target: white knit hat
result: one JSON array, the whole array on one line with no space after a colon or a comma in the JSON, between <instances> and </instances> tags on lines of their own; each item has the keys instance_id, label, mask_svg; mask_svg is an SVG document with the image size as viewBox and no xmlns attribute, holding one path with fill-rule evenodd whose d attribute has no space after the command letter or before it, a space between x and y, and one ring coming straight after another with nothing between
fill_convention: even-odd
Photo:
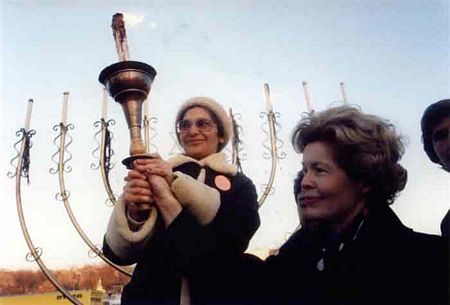
<instances>
[{"instance_id":1,"label":"white knit hat","mask_svg":"<svg viewBox=\"0 0 450 305\"><path fill-rule=\"evenodd\" d=\"M229 116L225 110L219 103L212 99L208 97L192 97L183 103L180 107L177 114L175 121L175 126L181 120L187 110L196 106L201 107L207 109L213 113L216 117L218 121L218 125L222 126L217 126L219 131L219 136L223 136L224 140L224 143L219 143L219 147L218 151L220 151L225 147L229 140L231 136L232 132L232 125L231 120ZM177 138L180 143L180 136L177 130ZM223 133L223 135L220 134Z\"/></svg>"}]
</instances>

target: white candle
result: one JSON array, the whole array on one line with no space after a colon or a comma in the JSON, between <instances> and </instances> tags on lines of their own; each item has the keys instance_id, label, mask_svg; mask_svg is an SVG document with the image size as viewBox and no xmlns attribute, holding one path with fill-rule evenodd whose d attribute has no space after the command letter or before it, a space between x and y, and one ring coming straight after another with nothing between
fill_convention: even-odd
<instances>
[{"instance_id":1,"label":"white candle","mask_svg":"<svg viewBox=\"0 0 450 305\"><path fill-rule=\"evenodd\" d=\"M150 147L149 128L150 128L149 125L148 117L149 113L148 105L149 103L148 98L144 100L144 114L143 118L144 126L144 142L147 154L148 153L150 152Z\"/></svg>"},{"instance_id":2,"label":"white candle","mask_svg":"<svg viewBox=\"0 0 450 305\"><path fill-rule=\"evenodd\" d=\"M26 114L25 125L25 131L28 131L30 126L31 115L33 102L33 99L29 99L28 102L27 110Z\"/></svg>"},{"instance_id":3,"label":"white candle","mask_svg":"<svg viewBox=\"0 0 450 305\"><path fill-rule=\"evenodd\" d=\"M149 105L148 105L149 103L147 98L145 101L144 99L144 118L148 118L149 112L149 108L148 110Z\"/></svg>"},{"instance_id":4,"label":"white candle","mask_svg":"<svg viewBox=\"0 0 450 305\"><path fill-rule=\"evenodd\" d=\"M306 104L308 112L310 112L314 109L312 109L311 99L308 88L308 85L306 81L303 81L302 83L305 99Z\"/></svg>"},{"instance_id":5,"label":"white candle","mask_svg":"<svg viewBox=\"0 0 450 305\"><path fill-rule=\"evenodd\" d=\"M272 112L273 110L272 104L271 102L270 89L268 84L266 82L264 85L264 91L266 107L268 113Z\"/></svg>"},{"instance_id":6,"label":"white candle","mask_svg":"<svg viewBox=\"0 0 450 305\"><path fill-rule=\"evenodd\" d=\"M66 125L67 121L67 114L68 102L69 92L64 92L63 106L62 115L62 124L65 125Z\"/></svg>"},{"instance_id":7,"label":"white candle","mask_svg":"<svg viewBox=\"0 0 450 305\"><path fill-rule=\"evenodd\" d=\"M343 81L340 83L342 95L344 104L348 104L347 94L346 91L345 84Z\"/></svg>"},{"instance_id":8,"label":"white candle","mask_svg":"<svg viewBox=\"0 0 450 305\"><path fill-rule=\"evenodd\" d=\"M103 88L103 104L102 113L102 117L106 122L107 118L108 104L108 98L106 88Z\"/></svg>"}]
</instances>

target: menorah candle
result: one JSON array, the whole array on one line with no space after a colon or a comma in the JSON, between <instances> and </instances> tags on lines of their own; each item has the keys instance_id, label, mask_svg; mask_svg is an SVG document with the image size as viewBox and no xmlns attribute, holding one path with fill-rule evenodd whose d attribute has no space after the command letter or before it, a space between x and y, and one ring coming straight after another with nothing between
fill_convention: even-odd
<instances>
[{"instance_id":1,"label":"menorah candle","mask_svg":"<svg viewBox=\"0 0 450 305\"><path fill-rule=\"evenodd\" d=\"M64 92L63 104L62 117L62 124L65 125L66 125L67 121L67 114L68 102L69 92Z\"/></svg>"},{"instance_id":2,"label":"menorah candle","mask_svg":"<svg viewBox=\"0 0 450 305\"><path fill-rule=\"evenodd\" d=\"M264 91L266 107L268 113L273 112L272 101L271 103L270 89L268 84L266 82L264 85Z\"/></svg>"},{"instance_id":3,"label":"menorah candle","mask_svg":"<svg viewBox=\"0 0 450 305\"><path fill-rule=\"evenodd\" d=\"M148 120L149 110L149 104L148 106L149 102L148 99L145 99L144 104L144 118L147 118Z\"/></svg>"},{"instance_id":4,"label":"menorah candle","mask_svg":"<svg viewBox=\"0 0 450 305\"><path fill-rule=\"evenodd\" d=\"M30 126L31 115L33 103L33 99L29 99L28 102L26 115L25 122L25 131L28 131Z\"/></svg>"},{"instance_id":5,"label":"menorah candle","mask_svg":"<svg viewBox=\"0 0 450 305\"><path fill-rule=\"evenodd\" d=\"M108 99L107 92L105 88L103 88L103 104L102 113L102 117L106 122L107 117L108 105Z\"/></svg>"},{"instance_id":6,"label":"menorah candle","mask_svg":"<svg viewBox=\"0 0 450 305\"><path fill-rule=\"evenodd\" d=\"M346 90L345 85L346 84L342 81L341 83L340 81L341 90L344 104L347 104L348 102Z\"/></svg>"},{"instance_id":7,"label":"menorah candle","mask_svg":"<svg viewBox=\"0 0 450 305\"><path fill-rule=\"evenodd\" d=\"M311 99L308 88L308 85L306 81L303 81L302 83L305 99L306 104L308 112L310 112L314 109L312 109Z\"/></svg>"}]
</instances>

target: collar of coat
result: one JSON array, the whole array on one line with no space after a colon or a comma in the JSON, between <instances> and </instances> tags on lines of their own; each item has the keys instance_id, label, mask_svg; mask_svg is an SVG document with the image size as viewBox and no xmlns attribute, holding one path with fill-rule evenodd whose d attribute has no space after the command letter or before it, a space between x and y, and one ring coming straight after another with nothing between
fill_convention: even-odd
<instances>
[{"instance_id":1,"label":"collar of coat","mask_svg":"<svg viewBox=\"0 0 450 305\"><path fill-rule=\"evenodd\" d=\"M225 153L219 152L210 155L200 160L195 159L182 154L177 155L174 157L169 159L168 162L173 166L171 167L176 167L186 163L193 162L198 164L202 167L208 167L215 171L220 173L229 175L234 176L237 174L237 166L234 164L229 164L226 157Z\"/></svg>"},{"instance_id":2,"label":"collar of coat","mask_svg":"<svg viewBox=\"0 0 450 305\"><path fill-rule=\"evenodd\" d=\"M405 236L405 234L409 234L412 230L404 225L392 209L388 206L381 206L374 209L370 210L369 214L363 219L358 220L355 225L353 231L354 235L350 235L351 239L346 241L352 243L356 241L365 243L369 243L372 247L376 244L381 244L385 245L387 241L393 240L394 242L399 240L399 236ZM314 247L323 247L324 238L327 232L323 231L301 229L292 236L292 244L294 248L301 248L304 243L306 242Z\"/></svg>"}]
</instances>

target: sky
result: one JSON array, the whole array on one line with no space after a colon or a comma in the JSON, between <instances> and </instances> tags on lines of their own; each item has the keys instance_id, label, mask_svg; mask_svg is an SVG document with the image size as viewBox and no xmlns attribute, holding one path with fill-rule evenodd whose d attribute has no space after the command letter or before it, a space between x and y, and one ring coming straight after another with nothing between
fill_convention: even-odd
<instances>
[{"instance_id":1,"label":"sky","mask_svg":"<svg viewBox=\"0 0 450 305\"><path fill-rule=\"evenodd\" d=\"M264 158L265 129L263 83L270 84L274 111L278 113L280 154L286 157L278 159L274 190L260 210L261 226L248 247L253 250L279 247L299 224L292 192L292 181L300 166L301 156L295 153L290 144L291 131L306 108L301 82L307 80L314 110L322 110L343 100L339 83L345 81L349 103L359 105L363 111L378 115L391 121L405 140L406 151L401 163L408 171L408 184L392 206L404 223L417 231L438 234L440 221L450 206L450 182L448 174L428 160L422 148L419 122L424 109L433 102L449 97L449 1L425 0L358 1L354 0L277 1L273 0L185 1L54 1L23 1L1 0L0 5L0 120L1 124L0 189L2 200L0 207L1 245L0 268L19 269L37 267L24 259L28 250L21 231L17 214L14 179L7 179L6 172L14 170L9 161L16 155L12 145L17 141L16 131L23 127L28 98L34 99L31 126L36 131L31 152L30 185L22 180L22 195L25 220L34 245L43 248L42 259L49 268L67 268L101 261L88 257L88 249L72 226L62 203L54 198L59 191L58 176L49 173L49 169L56 166L51 159L58 149L53 142L58 133L51 128L60 123L64 91L69 91L68 120L75 128L69 132L74 141L67 149L73 156L68 163L73 169L64 175L71 208L82 229L93 242L100 246L112 208L105 204L106 195L99 171L92 170L90 164L97 161L91 153L99 146L93 135L99 130L94 125L102 113L102 88L97 77L103 68L118 61L110 26L112 15L119 11L126 15L126 25L131 58L151 65L158 71L149 98L150 115L156 117L152 141L154 147L165 159L177 151L172 133L176 108L191 96L210 96L240 115L238 121L243 129L243 171L254 181L259 193L269 177L270 161ZM110 177L113 191L120 193L126 171L119 162L128 155L129 138L124 116L119 104L109 98L108 117L116 122L112 129L115 166Z\"/></svg>"}]
</instances>

